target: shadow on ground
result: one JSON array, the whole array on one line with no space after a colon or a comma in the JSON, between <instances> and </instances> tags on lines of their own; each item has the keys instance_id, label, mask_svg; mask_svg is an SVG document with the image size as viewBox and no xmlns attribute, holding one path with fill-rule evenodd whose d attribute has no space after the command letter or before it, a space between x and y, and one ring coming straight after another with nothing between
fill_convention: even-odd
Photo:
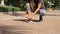
<instances>
[{"instance_id":1,"label":"shadow on ground","mask_svg":"<svg viewBox=\"0 0 60 34\"><path fill-rule=\"evenodd\" d=\"M4 25L0 25L0 34L25 34L31 32L29 31L34 29L32 27L20 26L12 26Z\"/></svg>"},{"instance_id":2,"label":"shadow on ground","mask_svg":"<svg viewBox=\"0 0 60 34\"><path fill-rule=\"evenodd\" d=\"M14 21L19 21L26 22L30 20L25 19L14 19ZM34 22L40 22L37 20L31 20Z\"/></svg>"}]
</instances>

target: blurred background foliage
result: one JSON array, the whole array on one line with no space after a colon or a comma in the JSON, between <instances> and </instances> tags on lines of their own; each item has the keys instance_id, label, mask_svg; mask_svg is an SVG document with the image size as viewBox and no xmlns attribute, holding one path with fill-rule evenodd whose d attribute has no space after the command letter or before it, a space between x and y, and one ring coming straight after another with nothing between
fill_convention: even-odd
<instances>
[{"instance_id":1,"label":"blurred background foliage","mask_svg":"<svg viewBox=\"0 0 60 34\"><path fill-rule=\"evenodd\" d=\"M21 11L27 10L26 9L26 4L25 6L26 2L23 0L4 0L4 5L6 6L7 4L7 6L18 7L17 10L19 7ZM44 0L45 5L46 9L50 7L50 8L55 9L60 9L60 0ZM1 4L1 0L0 0L0 2ZM52 3L54 5L51 5ZM50 2L51 4L49 4ZM9 8L11 7L8 7ZM5 7L5 8L6 8L6 7Z\"/></svg>"}]
</instances>

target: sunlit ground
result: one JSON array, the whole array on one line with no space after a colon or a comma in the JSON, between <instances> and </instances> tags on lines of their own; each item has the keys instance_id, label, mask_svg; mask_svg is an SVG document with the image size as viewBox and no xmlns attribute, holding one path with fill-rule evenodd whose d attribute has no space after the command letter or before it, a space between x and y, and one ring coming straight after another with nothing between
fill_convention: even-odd
<instances>
[{"instance_id":1,"label":"sunlit ground","mask_svg":"<svg viewBox=\"0 0 60 34\"><path fill-rule=\"evenodd\" d=\"M14 15L10 13L8 14L6 14L0 13L0 34L60 34L60 10L53 10L55 11L47 12L48 13L44 16L44 20L40 22L31 22L27 23L23 20L26 20L25 15L26 15L25 12L19 12L21 13L16 12L18 13ZM36 15L32 18L35 20L38 20L38 18L39 20L38 15Z\"/></svg>"}]
</instances>

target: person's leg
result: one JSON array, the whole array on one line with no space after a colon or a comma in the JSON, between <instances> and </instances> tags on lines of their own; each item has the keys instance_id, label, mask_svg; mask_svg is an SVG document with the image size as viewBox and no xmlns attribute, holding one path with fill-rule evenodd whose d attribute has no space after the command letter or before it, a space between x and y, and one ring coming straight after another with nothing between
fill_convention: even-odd
<instances>
[{"instance_id":1,"label":"person's leg","mask_svg":"<svg viewBox=\"0 0 60 34\"><path fill-rule=\"evenodd\" d=\"M39 21L42 21L43 20L43 16L46 14L46 10L44 9L40 9Z\"/></svg>"},{"instance_id":2,"label":"person's leg","mask_svg":"<svg viewBox=\"0 0 60 34\"><path fill-rule=\"evenodd\" d=\"M32 18L28 18L30 17L32 13L31 10L30 3L26 3L27 9L26 15L27 21L25 22L32 22Z\"/></svg>"},{"instance_id":3,"label":"person's leg","mask_svg":"<svg viewBox=\"0 0 60 34\"><path fill-rule=\"evenodd\" d=\"M31 15L31 10L30 3L26 3L27 9L26 16L29 20L29 18Z\"/></svg>"},{"instance_id":4,"label":"person's leg","mask_svg":"<svg viewBox=\"0 0 60 34\"><path fill-rule=\"evenodd\" d=\"M32 14L31 11L27 11L26 14L26 18L30 19L32 18L29 18L31 15Z\"/></svg>"}]
</instances>

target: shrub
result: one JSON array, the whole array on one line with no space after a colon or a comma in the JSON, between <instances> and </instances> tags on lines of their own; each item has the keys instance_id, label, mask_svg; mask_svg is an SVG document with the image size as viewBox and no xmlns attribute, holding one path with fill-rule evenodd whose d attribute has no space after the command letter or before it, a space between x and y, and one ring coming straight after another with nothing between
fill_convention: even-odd
<instances>
[{"instance_id":1,"label":"shrub","mask_svg":"<svg viewBox=\"0 0 60 34\"><path fill-rule=\"evenodd\" d=\"M21 8L9 6L0 6L0 12L4 12L11 11L20 11L21 9Z\"/></svg>"}]
</instances>

